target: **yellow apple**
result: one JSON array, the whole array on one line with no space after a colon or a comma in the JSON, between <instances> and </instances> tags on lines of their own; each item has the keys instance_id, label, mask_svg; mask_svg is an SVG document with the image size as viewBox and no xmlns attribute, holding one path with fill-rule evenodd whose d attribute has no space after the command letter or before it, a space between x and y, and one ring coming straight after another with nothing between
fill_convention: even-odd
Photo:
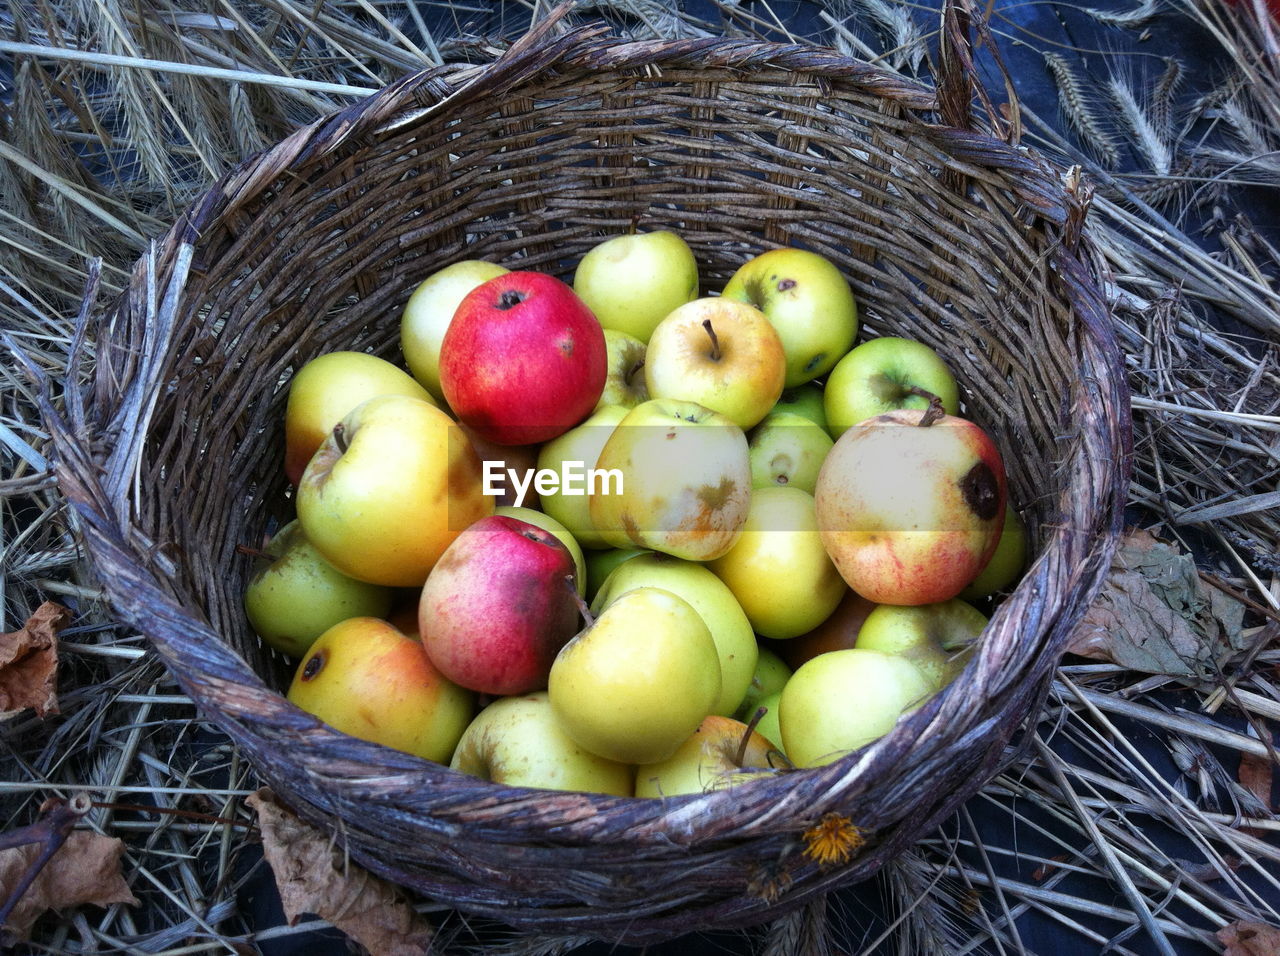
<instances>
[{"instance_id":1,"label":"yellow apple","mask_svg":"<svg viewBox=\"0 0 1280 956\"><path fill-rule=\"evenodd\" d=\"M322 556L344 574L367 582L399 587L420 587L441 554L465 527L494 511L492 499L483 494L479 459L469 441L448 415L424 399L385 395L357 406L333 431L310 461L297 492L297 515L303 531Z\"/></svg>"},{"instance_id":2,"label":"yellow apple","mask_svg":"<svg viewBox=\"0 0 1280 956\"><path fill-rule=\"evenodd\" d=\"M659 798L724 789L760 776L758 772L772 769L769 755L774 748L769 740L740 721L726 716L712 715L705 718L691 736L667 759L637 767L635 774L635 793L636 797Z\"/></svg>"},{"instance_id":3,"label":"yellow apple","mask_svg":"<svg viewBox=\"0 0 1280 956\"><path fill-rule=\"evenodd\" d=\"M290 701L341 732L440 763L448 762L474 711L474 695L447 680L433 667L421 643L406 636L386 621L366 616L343 621L321 634L300 663L287 695Z\"/></svg>"},{"instance_id":4,"label":"yellow apple","mask_svg":"<svg viewBox=\"0 0 1280 956\"><path fill-rule=\"evenodd\" d=\"M909 660L916 665L935 688L940 689L956 677L967 661L988 620L980 611L958 598L939 603L910 606L879 605L868 615L859 632L856 647L889 653Z\"/></svg>"},{"instance_id":5,"label":"yellow apple","mask_svg":"<svg viewBox=\"0 0 1280 956\"><path fill-rule=\"evenodd\" d=\"M748 446L743 430L723 416L693 402L653 399L630 410L609 437L597 460L597 468L619 474L619 486L588 496L590 520L609 546L621 548L637 546L692 560L710 560L730 549L745 522L751 493Z\"/></svg>"},{"instance_id":6,"label":"yellow apple","mask_svg":"<svg viewBox=\"0 0 1280 956\"><path fill-rule=\"evenodd\" d=\"M479 778L512 786L567 791L581 791L632 797L634 788L634 767L605 759L581 748L561 730L551 709L547 692L541 691L525 695L500 698L483 709L462 734L451 763L452 768Z\"/></svg>"},{"instance_id":7,"label":"yellow apple","mask_svg":"<svg viewBox=\"0 0 1280 956\"><path fill-rule=\"evenodd\" d=\"M696 299L677 308L659 323L649 340L644 367L645 382L651 398L696 402L723 415L745 430L751 428L767 414L781 395L787 366L780 337L765 315L753 306L722 297Z\"/></svg>"},{"instance_id":8,"label":"yellow apple","mask_svg":"<svg viewBox=\"0 0 1280 956\"><path fill-rule=\"evenodd\" d=\"M857 309L849 283L832 262L819 254L798 248L781 248L762 253L745 263L729 280L722 293L724 297L748 303L762 310L779 333L787 359L786 388L793 388L827 374L852 346L858 329Z\"/></svg>"},{"instance_id":9,"label":"yellow apple","mask_svg":"<svg viewBox=\"0 0 1280 956\"><path fill-rule=\"evenodd\" d=\"M551 706L563 731L582 747L595 754L625 764L653 763L670 757L707 716L720 695L720 665L714 641L700 615L687 601L666 590L648 587L628 591L603 610L599 617L563 648L551 668L548 688Z\"/></svg>"},{"instance_id":10,"label":"yellow apple","mask_svg":"<svg viewBox=\"0 0 1280 956\"><path fill-rule=\"evenodd\" d=\"M848 589L824 548L818 529L813 496L795 487L772 487L754 489L746 522L738 541L723 555L709 562L708 567L729 587L759 635L782 640L798 636L816 627L833 612Z\"/></svg>"},{"instance_id":11,"label":"yellow apple","mask_svg":"<svg viewBox=\"0 0 1280 956\"><path fill-rule=\"evenodd\" d=\"M414 378L436 398L443 401L444 395L440 382L439 363L441 342L459 304L466 295L485 281L506 273L507 269L497 264L480 260L463 260L438 270L417 286L407 301L401 317L400 340L406 363Z\"/></svg>"},{"instance_id":12,"label":"yellow apple","mask_svg":"<svg viewBox=\"0 0 1280 956\"><path fill-rule=\"evenodd\" d=\"M392 394L413 396L435 404L435 400L409 374L386 360L364 352L338 351L321 355L304 364L290 382L285 417L285 471L291 483L297 485L310 459L339 421L358 405L370 398Z\"/></svg>"},{"instance_id":13,"label":"yellow apple","mask_svg":"<svg viewBox=\"0 0 1280 956\"><path fill-rule=\"evenodd\" d=\"M811 767L831 763L889 733L903 713L923 703L935 690L919 669L905 658L866 649L855 648L824 653L808 661L793 674L782 691L779 706L780 730L786 755L797 767Z\"/></svg>"},{"instance_id":14,"label":"yellow apple","mask_svg":"<svg viewBox=\"0 0 1280 956\"><path fill-rule=\"evenodd\" d=\"M753 487L791 486L813 494L821 466L834 443L825 429L807 417L795 413L774 411L767 415L748 435Z\"/></svg>"},{"instance_id":15,"label":"yellow apple","mask_svg":"<svg viewBox=\"0 0 1280 956\"><path fill-rule=\"evenodd\" d=\"M622 406L610 405L599 408L582 423L564 434L545 443L539 449L536 462L536 470L563 473L567 462L579 463L586 469L597 468L599 455L618 424L627 416L628 410ZM543 511L566 527L583 548L608 548L608 543L595 527L590 514L588 496L564 493L558 488L540 496L540 505Z\"/></svg>"},{"instance_id":16,"label":"yellow apple","mask_svg":"<svg viewBox=\"0 0 1280 956\"><path fill-rule=\"evenodd\" d=\"M610 405L631 408L650 398L645 381L646 344L634 336L616 329L604 328L608 366L608 371L605 386L595 410Z\"/></svg>"},{"instance_id":17,"label":"yellow apple","mask_svg":"<svg viewBox=\"0 0 1280 956\"><path fill-rule=\"evenodd\" d=\"M592 604L592 611L597 614L625 593L640 587L660 587L686 600L701 616L715 642L721 670L721 692L711 712L718 715L731 715L738 709L749 687L757 664L758 646L750 623L729 588L703 565L664 554L650 552L621 563L603 583Z\"/></svg>"},{"instance_id":18,"label":"yellow apple","mask_svg":"<svg viewBox=\"0 0 1280 956\"><path fill-rule=\"evenodd\" d=\"M583 256L573 278L573 289L597 317L604 329L616 329L647 343L658 322L678 306L697 297L699 290L697 261L687 243L674 232L663 230L612 237L596 245Z\"/></svg>"},{"instance_id":19,"label":"yellow apple","mask_svg":"<svg viewBox=\"0 0 1280 956\"><path fill-rule=\"evenodd\" d=\"M781 691L792 674L792 670L777 653L761 646L758 650L756 667L746 693L735 715L739 720L750 721L761 702L766 698Z\"/></svg>"}]
</instances>

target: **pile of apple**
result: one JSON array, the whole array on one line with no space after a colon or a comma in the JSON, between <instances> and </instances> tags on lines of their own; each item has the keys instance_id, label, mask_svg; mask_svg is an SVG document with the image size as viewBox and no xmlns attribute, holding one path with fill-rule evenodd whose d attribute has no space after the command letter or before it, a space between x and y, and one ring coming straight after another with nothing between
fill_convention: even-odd
<instances>
[{"instance_id":1,"label":"pile of apple","mask_svg":"<svg viewBox=\"0 0 1280 956\"><path fill-rule=\"evenodd\" d=\"M428 276L407 302L400 324L407 371L367 353L335 352L312 359L292 378L286 413L286 468L297 516L268 542L244 597L250 623L266 643L299 660L288 697L340 731L509 785L645 796L698 792L769 774L827 763L876 740L956 676L988 621L977 606L1012 585L1025 563L1025 531L1008 503L1001 456L982 428L960 416L957 384L940 356L918 341L883 337L854 346L859 320L849 283L829 260L808 250L779 248L748 259L717 296L700 296L698 263L685 240L668 230L615 236L587 252L569 285L549 275L469 259Z\"/></svg>"}]
</instances>

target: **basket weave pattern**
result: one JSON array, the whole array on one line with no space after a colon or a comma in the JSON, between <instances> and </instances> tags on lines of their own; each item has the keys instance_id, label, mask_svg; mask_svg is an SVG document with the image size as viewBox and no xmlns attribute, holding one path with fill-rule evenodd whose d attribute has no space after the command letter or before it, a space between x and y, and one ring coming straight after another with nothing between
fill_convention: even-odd
<instances>
[{"instance_id":1,"label":"basket weave pattern","mask_svg":"<svg viewBox=\"0 0 1280 956\"><path fill-rule=\"evenodd\" d=\"M826 50L729 40L617 43L588 30L530 36L494 66L438 69L408 77L323 123L306 128L227 175L137 264L127 295L100 308L87 296L77 349L96 358L83 388L69 388L62 408L46 407L63 491L78 510L84 541L122 621L145 632L196 704L241 746L266 782L305 817L332 831L359 863L425 894L521 927L644 942L698 929L758 923L830 887L864 878L939 822L998 769L1017 724L1037 705L1071 627L1095 592L1108 562L1127 482L1128 422L1124 380L1081 226L1085 201L1042 162L984 133L939 122L934 92ZM239 603L250 560L235 551L283 518L282 423L288 375L310 357L339 348L369 348L394 360L400 308L416 284L437 268L468 257L563 275L599 239L626 229L635 217L645 229L674 228L691 244L712 290L752 254L777 245L803 245L833 259L852 281L867 332L911 336L939 350L958 376L969 416L989 427L1008 460L1011 493L1028 518L1037 558L1020 587L996 611L976 657L961 678L876 745L835 764L703 796L647 801L498 787L332 732L280 696L286 671L250 633ZM802 833L831 811L851 819L869 840L847 863L825 866L806 852Z\"/></svg>"}]
</instances>

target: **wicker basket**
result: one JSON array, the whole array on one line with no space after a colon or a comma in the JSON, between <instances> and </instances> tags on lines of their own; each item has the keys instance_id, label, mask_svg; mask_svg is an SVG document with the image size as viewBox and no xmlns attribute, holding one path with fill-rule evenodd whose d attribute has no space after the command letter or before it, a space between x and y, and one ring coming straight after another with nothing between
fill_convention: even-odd
<instances>
[{"instance_id":1,"label":"wicker basket","mask_svg":"<svg viewBox=\"0 0 1280 956\"><path fill-rule=\"evenodd\" d=\"M942 112L935 92L824 49L721 39L620 44L592 28L534 32L493 66L427 70L289 138L223 177L135 268L127 295L100 309L87 295L81 330L97 361L48 417L62 490L79 511L84 541L121 620L145 633L199 708L241 746L268 785L370 869L430 897L522 928L637 942L762 922L832 887L865 878L941 821L999 769L1018 724L1040 703L1066 637L1107 569L1127 482L1128 408L1121 368L1081 227L1085 192L1024 151L964 125L970 86ZM279 695L284 670L251 635L239 604L250 561L236 550L283 516L282 423L287 375L327 349L367 348L396 359L399 310L417 281L453 260L482 257L566 276L587 248L636 218L644 228L676 228L692 245L712 290L753 253L777 245L804 245L833 259L851 280L869 333L908 335L939 349L958 375L968 414L989 427L1008 457L1012 493L1028 519L1037 557L1023 583L998 609L965 675L877 744L823 769L796 772L704 796L639 800L497 787L330 731ZM845 859L819 855L804 834L822 819L852 821L867 842Z\"/></svg>"}]
</instances>

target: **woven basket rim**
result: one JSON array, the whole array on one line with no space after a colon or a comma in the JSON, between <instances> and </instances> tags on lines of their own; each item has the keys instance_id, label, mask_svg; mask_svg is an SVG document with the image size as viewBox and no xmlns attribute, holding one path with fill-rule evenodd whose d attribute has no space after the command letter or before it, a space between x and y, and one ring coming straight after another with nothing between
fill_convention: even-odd
<instances>
[{"instance_id":1,"label":"woven basket rim","mask_svg":"<svg viewBox=\"0 0 1280 956\"><path fill-rule=\"evenodd\" d=\"M301 130L222 176L140 262L134 274L158 289L159 311L175 310L202 231L249 204L281 177L341 150L358 150L362 138L506 91L545 71L596 73L731 70L747 79L764 69L808 74L823 82L856 84L920 117L920 135L964 164L999 170L1009 178L1011 191L1059 238L1049 254L1078 320L1088 351L1082 371L1098 390L1100 407L1083 409L1081 422L1094 427L1069 463L1101 489L1090 526L1056 528L1013 595L996 609L988 631L1016 631L1015 614L1036 614L1043 645L1036 669L1043 686L1065 642L1067 594L1096 594L1119 529L1131 448L1123 375L1104 300L1093 277L1095 259L1082 226L1088 199L1086 187L1065 188L1049 165L986 133L933 122L938 100L931 89L822 47L718 38L618 43L591 27L554 35L547 29L529 35L494 65L427 69L399 80L365 100ZM795 797L795 775L753 781L730 790L658 800L527 790L492 784L330 731L268 687L219 636L172 597L145 564L158 558L126 520L127 502L119 494L132 449L102 443L114 418L129 409L98 407L93 395L68 385L64 411L46 389L41 408L53 438L59 485L79 516L90 557L114 570L105 587L121 618L145 633L203 713L249 751L261 768L271 755L260 733L269 724L308 744L290 756L305 772L340 781L348 804L369 798L412 807L414 792L447 774L459 807L492 798L506 806L522 801L531 811L528 823L513 829L508 815L497 814L491 828L469 819L466 832L559 846L593 845L602 840L624 840L637 847L703 846L752 838L751 826L719 827L749 797L752 806L773 808L758 819L760 833L789 813L798 832L877 772L902 758L916 735L936 721L957 720L952 693L943 691L875 745L827 766L802 772L809 781L803 800ZM104 308L90 289L77 324L77 340L109 333L109 317L128 305L128 292ZM461 835L461 824L443 814L421 822L442 836ZM632 810L625 831L608 826L611 810L622 806ZM806 893L811 894L844 878L844 870L821 874ZM193 673L192 647L201 648L200 673ZM997 654L995 643L987 642L978 656ZM1101 458L1112 471L1098 474Z\"/></svg>"}]
</instances>

